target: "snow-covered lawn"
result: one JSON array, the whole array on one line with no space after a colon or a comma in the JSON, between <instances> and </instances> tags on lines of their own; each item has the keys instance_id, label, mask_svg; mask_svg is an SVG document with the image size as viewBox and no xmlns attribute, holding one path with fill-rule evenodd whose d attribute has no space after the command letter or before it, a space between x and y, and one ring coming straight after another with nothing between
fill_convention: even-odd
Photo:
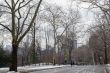
<instances>
[{"instance_id":1,"label":"snow-covered lawn","mask_svg":"<svg viewBox=\"0 0 110 73\"><path fill-rule=\"evenodd\" d=\"M50 65L40 65L42 66L36 65L30 65L32 66L28 66L18 67L18 71L23 72L35 71L48 69L59 68L66 66L64 65L54 65L56 66ZM9 68L0 68L0 73L7 73L5 72L10 73L15 73L13 72L8 72L9 70Z\"/></svg>"},{"instance_id":2,"label":"snow-covered lawn","mask_svg":"<svg viewBox=\"0 0 110 73\"><path fill-rule=\"evenodd\" d=\"M105 71L108 73L110 73L110 64L107 64Z\"/></svg>"},{"instance_id":3,"label":"snow-covered lawn","mask_svg":"<svg viewBox=\"0 0 110 73\"><path fill-rule=\"evenodd\" d=\"M57 66L49 65L43 65L39 66L39 65L34 66L36 65L32 65L30 66L18 67L18 71L20 71L17 73L55 73L53 72L58 73L110 73L107 71L110 69L110 64L109 66L107 65L73 65L72 67L69 65L55 65ZM14 72L5 72L9 70L8 68L0 68L0 73L16 73ZM53 68L57 68L58 69L53 69ZM105 69L109 69L107 70Z\"/></svg>"},{"instance_id":4,"label":"snow-covered lawn","mask_svg":"<svg viewBox=\"0 0 110 73\"><path fill-rule=\"evenodd\" d=\"M20 68L19 66L18 70L21 71L29 71L27 72L31 71L35 71L38 70L36 71L40 70L51 69L56 68L60 68L65 66L63 65L57 66L59 65L55 66L49 65L51 66L45 65L47 66L36 66L24 67Z\"/></svg>"}]
</instances>

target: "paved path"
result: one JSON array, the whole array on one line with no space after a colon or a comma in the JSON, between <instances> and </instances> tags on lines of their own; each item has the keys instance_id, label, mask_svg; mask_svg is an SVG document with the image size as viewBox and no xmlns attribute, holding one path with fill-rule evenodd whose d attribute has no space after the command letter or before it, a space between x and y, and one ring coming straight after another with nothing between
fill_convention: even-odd
<instances>
[{"instance_id":1,"label":"paved path","mask_svg":"<svg viewBox=\"0 0 110 73\"><path fill-rule=\"evenodd\" d=\"M66 67L54 69L44 70L40 71L30 72L28 73L107 73L104 71L104 67L102 66L74 66L72 67Z\"/></svg>"}]
</instances>

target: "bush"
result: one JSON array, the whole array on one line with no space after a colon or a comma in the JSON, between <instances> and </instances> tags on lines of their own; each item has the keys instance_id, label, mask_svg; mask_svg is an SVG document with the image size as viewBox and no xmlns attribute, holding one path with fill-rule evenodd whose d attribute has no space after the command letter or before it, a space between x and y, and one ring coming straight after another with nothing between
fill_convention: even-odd
<instances>
[{"instance_id":1,"label":"bush","mask_svg":"<svg viewBox=\"0 0 110 73\"><path fill-rule=\"evenodd\" d=\"M9 66L10 60L10 56L5 54L5 52L2 47L1 45L0 47L0 67L5 67Z\"/></svg>"}]
</instances>

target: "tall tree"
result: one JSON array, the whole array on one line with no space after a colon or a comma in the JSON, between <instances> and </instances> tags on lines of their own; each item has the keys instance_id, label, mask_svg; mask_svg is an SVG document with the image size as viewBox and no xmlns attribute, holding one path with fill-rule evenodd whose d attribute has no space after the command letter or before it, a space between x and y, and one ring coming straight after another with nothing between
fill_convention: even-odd
<instances>
[{"instance_id":1,"label":"tall tree","mask_svg":"<svg viewBox=\"0 0 110 73\"><path fill-rule=\"evenodd\" d=\"M49 26L50 25L52 29L52 34L53 32L52 36L53 34L54 45L53 43L53 48L56 52L56 47L57 39L56 41L57 35L57 31L60 25L60 21L61 15L62 12L61 7L57 6L53 6L49 5L51 6L44 6L46 7L44 11L45 13L43 17L48 24L49 22ZM54 57L55 52L53 52L53 57L54 55L53 60L54 65L55 63L55 55Z\"/></svg>"},{"instance_id":2,"label":"tall tree","mask_svg":"<svg viewBox=\"0 0 110 73\"><path fill-rule=\"evenodd\" d=\"M110 30L110 0L80 0L80 1L89 3L91 6L90 5L88 9L95 9L95 7L98 11L97 12L99 11L101 13L100 16L103 15L103 19L99 20L101 21L99 22L104 21L103 25L103 29L100 30L103 30L104 29L104 32L102 32L104 37L105 37L104 39L105 43L105 64L109 63L107 61L107 42L105 41L106 39L106 35L105 32L106 30L105 29ZM104 35L105 35L105 36L104 36Z\"/></svg>"},{"instance_id":3,"label":"tall tree","mask_svg":"<svg viewBox=\"0 0 110 73\"><path fill-rule=\"evenodd\" d=\"M38 0L40 1L36 4L31 3L34 1L32 0L26 0L28 1L24 0L15 0L17 1L13 0L9 0L11 1L4 0L4 4L0 4L1 7L5 8L5 10L1 11L7 13L7 17L8 15L11 16L11 23L7 24L7 23L0 22L1 27L2 26L10 32L12 36L12 57L11 62L10 71L17 71L17 51L20 43L25 36L29 31L33 25L34 22L37 16L37 14L39 10L40 6L42 2L42 0ZM31 12L31 14L33 13L32 19L28 20L29 19L29 15ZM35 7L36 8L34 12L34 13L30 11ZM23 14L23 10L27 10L25 12L27 13ZM6 20L5 22L7 22Z\"/></svg>"}]
</instances>

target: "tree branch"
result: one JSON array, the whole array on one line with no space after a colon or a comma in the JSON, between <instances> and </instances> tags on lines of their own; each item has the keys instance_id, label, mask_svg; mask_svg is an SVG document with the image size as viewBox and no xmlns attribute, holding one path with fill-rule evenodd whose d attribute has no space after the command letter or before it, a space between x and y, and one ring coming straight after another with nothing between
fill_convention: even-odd
<instances>
[{"instance_id":1,"label":"tree branch","mask_svg":"<svg viewBox=\"0 0 110 73\"><path fill-rule=\"evenodd\" d=\"M9 9L11 8L5 5L0 4L1 7L4 7Z\"/></svg>"},{"instance_id":2,"label":"tree branch","mask_svg":"<svg viewBox=\"0 0 110 73\"><path fill-rule=\"evenodd\" d=\"M0 23L0 25L6 29L10 32L12 33L11 29L4 25L5 24Z\"/></svg>"},{"instance_id":3,"label":"tree branch","mask_svg":"<svg viewBox=\"0 0 110 73\"><path fill-rule=\"evenodd\" d=\"M5 0L5 2L8 6L11 10L11 7L7 1L8 0Z\"/></svg>"},{"instance_id":4,"label":"tree branch","mask_svg":"<svg viewBox=\"0 0 110 73\"><path fill-rule=\"evenodd\" d=\"M15 12L29 4L32 0L30 0L25 4L21 6L20 5L25 1L23 0L19 5L19 6L15 11Z\"/></svg>"},{"instance_id":5,"label":"tree branch","mask_svg":"<svg viewBox=\"0 0 110 73\"><path fill-rule=\"evenodd\" d=\"M22 36L18 39L18 43L20 43L20 42L28 32L31 28L37 16L38 12L39 9L42 2L42 0L40 0L37 7L35 11L35 13L28 27L24 33L22 34L24 35L20 35Z\"/></svg>"},{"instance_id":6,"label":"tree branch","mask_svg":"<svg viewBox=\"0 0 110 73\"><path fill-rule=\"evenodd\" d=\"M21 28L18 34L19 35L23 30L24 26L29 14L31 9L31 8L34 6L30 7L26 15L26 16L23 21Z\"/></svg>"}]
</instances>

